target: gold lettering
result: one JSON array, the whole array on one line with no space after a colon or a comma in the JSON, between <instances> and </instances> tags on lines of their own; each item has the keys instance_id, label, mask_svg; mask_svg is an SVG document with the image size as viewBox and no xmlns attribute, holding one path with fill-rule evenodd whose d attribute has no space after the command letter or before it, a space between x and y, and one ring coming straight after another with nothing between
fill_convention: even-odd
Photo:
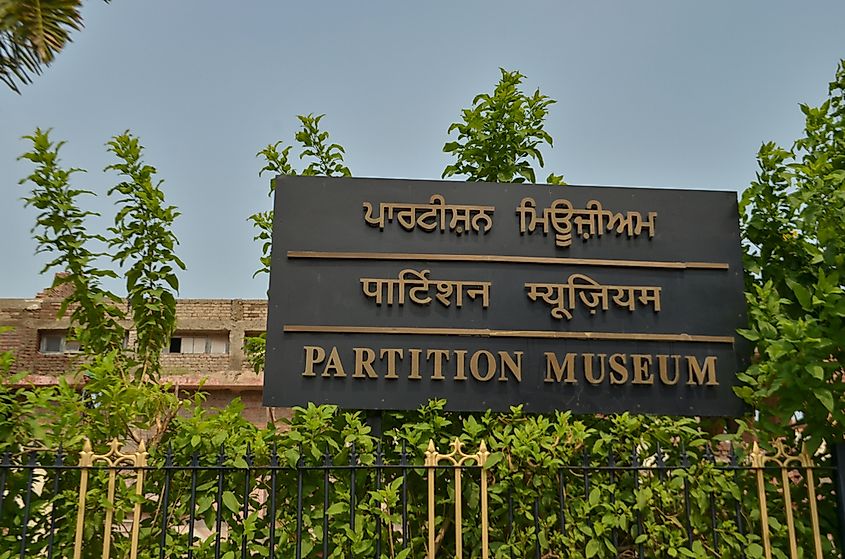
<instances>
[{"instance_id":1,"label":"gold lettering","mask_svg":"<svg viewBox=\"0 0 845 559\"><path fill-rule=\"evenodd\" d=\"M323 377L331 376L328 370L335 370L334 377L345 377L346 375L336 347L333 346L328 361L322 374Z\"/></svg>"},{"instance_id":2,"label":"gold lettering","mask_svg":"<svg viewBox=\"0 0 845 559\"><path fill-rule=\"evenodd\" d=\"M385 348L380 350L380 359L384 360L385 356L387 357L387 371L384 379L398 379L397 368L397 358L402 359L404 354L404 350L395 348Z\"/></svg>"},{"instance_id":3,"label":"gold lettering","mask_svg":"<svg viewBox=\"0 0 845 559\"><path fill-rule=\"evenodd\" d=\"M523 352L519 351L514 353L516 360L507 352L503 351L499 351L500 365L501 372L498 381L506 381L508 380L506 372L509 372L519 383L521 381L522 370L521 372Z\"/></svg>"},{"instance_id":4,"label":"gold lettering","mask_svg":"<svg viewBox=\"0 0 845 559\"><path fill-rule=\"evenodd\" d=\"M314 365L322 362L325 358L325 349L319 346L303 346L305 353L305 364L302 376L312 377L317 375L314 370Z\"/></svg>"},{"instance_id":5,"label":"gold lettering","mask_svg":"<svg viewBox=\"0 0 845 559\"><path fill-rule=\"evenodd\" d=\"M604 382L606 374L606 368L605 363L607 355L605 354L598 354L599 361L601 370L598 378L595 377L593 373L593 364L594 354L590 353L584 353L583 356L585 377L588 382L595 385Z\"/></svg>"},{"instance_id":6,"label":"gold lettering","mask_svg":"<svg viewBox=\"0 0 845 559\"><path fill-rule=\"evenodd\" d=\"M705 358L703 368L699 363L696 357L692 356L686 356L688 368L688 385L696 384L700 385L704 384L714 386L719 384L716 377L716 370L717 360L716 356L708 356Z\"/></svg>"},{"instance_id":7,"label":"gold lettering","mask_svg":"<svg viewBox=\"0 0 845 559\"><path fill-rule=\"evenodd\" d=\"M444 232L448 229L458 235L471 232L485 234L493 227L492 215L496 208L492 206L462 205L454 205L446 204L443 196L435 193L430 199L428 204L389 203L381 202L378 206L379 215L374 217L375 209L371 202L363 202L364 216L365 221L368 225L384 230L384 222L393 222L395 217L397 222L403 229L411 231L417 228L426 232L432 232L438 230ZM451 220L448 219L451 212Z\"/></svg>"},{"instance_id":8,"label":"gold lettering","mask_svg":"<svg viewBox=\"0 0 845 559\"><path fill-rule=\"evenodd\" d=\"M657 355L658 369L661 382L667 385L674 385L678 383L679 371L678 360L680 356L672 356L675 362L675 371L673 376L669 377L669 355Z\"/></svg>"},{"instance_id":9,"label":"gold lettering","mask_svg":"<svg viewBox=\"0 0 845 559\"><path fill-rule=\"evenodd\" d=\"M444 380L443 371L443 362L444 356L447 362L448 361L450 352L449 350L437 349L429 349L427 353L427 360L431 360L433 356L433 370L431 378L433 380Z\"/></svg>"},{"instance_id":10,"label":"gold lettering","mask_svg":"<svg viewBox=\"0 0 845 559\"><path fill-rule=\"evenodd\" d=\"M470 362L470 372L474 378L480 381L488 381L492 379L496 372L496 362L492 353L486 350L479 350L472 355ZM486 372L483 376L479 369L479 362L482 355L484 356L487 362Z\"/></svg>"},{"instance_id":11,"label":"gold lettering","mask_svg":"<svg viewBox=\"0 0 845 559\"><path fill-rule=\"evenodd\" d=\"M555 353L551 352L545 352L544 354L546 361L546 372L544 382L550 383L555 382L565 382L569 384L573 384L577 382L574 375L575 361L575 353L566 353L563 364L559 362ZM554 373L554 379L551 377Z\"/></svg>"},{"instance_id":12,"label":"gold lettering","mask_svg":"<svg viewBox=\"0 0 845 559\"><path fill-rule=\"evenodd\" d=\"M420 372L420 363L421 349L409 349L408 351L411 359L410 370L408 378L412 380L419 380L422 378Z\"/></svg>"},{"instance_id":13,"label":"gold lettering","mask_svg":"<svg viewBox=\"0 0 845 559\"><path fill-rule=\"evenodd\" d=\"M628 381L629 373L627 367L627 355L618 353L611 355L609 362L611 371L610 382L612 384L623 384Z\"/></svg>"},{"instance_id":14,"label":"gold lettering","mask_svg":"<svg viewBox=\"0 0 845 559\"><path fill-rule=\"evenodd\" d=\"M653 364L653 359L651 355L635 354L631 354L633 370L633 384L654 384L654 379L653 372L648 369Z\"/></svg>"},{"instance_id":15,"label":"gold lettering","mask_svg":"<svg viewBox=\"0 0 845 559\"><path fill-rule=\"evenodd\" d=\"M458 381L458 380L462 381L467 379L465 371L465 358L467 354L467 350L455 350L454 352L456 359L456 369L455 380Z\"/></svg>"},{"instance_id":16,"label":"gold lettering","mask_svg":"<svg viewBox=\"0 0 845 559\"><path fill-rule=\"evenodd\" d=\"M521 235L532 234L538 229L546 236L553 231L555 235L555 243L558 247L567 248L572 244L573 231L585 241L591 238L601 237L605 231L620 234L627 233L628 237L638 236L645 231L650 239L654 237L657 212L647 212L647 219L639 212L615 212L603 208L602 204L596 200L589 200L585 208L581 209L574 208L568 199L555 199L549 208L544 208L539 217L535 201L531 198L523 198L515 211L519 218L519 231Z\"/></svg>"},{"instance_id":17,"label":"gold lettering","mask_svg":"<svg viewBox=\"0 0 845 559\"><path fill-rule=\"evenodd\" d=\"M377 379L378 375L372 365L375 359L375 352L372 348L353 348L355 356L355 361L353 377L356 378L365 378L364 372L366 372L366 377Z\"/></svg>"}]
</instances>

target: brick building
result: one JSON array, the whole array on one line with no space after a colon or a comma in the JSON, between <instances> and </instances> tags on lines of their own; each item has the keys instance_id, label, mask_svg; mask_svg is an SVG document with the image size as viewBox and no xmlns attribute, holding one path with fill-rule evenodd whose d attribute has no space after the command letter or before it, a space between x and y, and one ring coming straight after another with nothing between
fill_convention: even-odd
<instances>
[{"instance_id":1,"label":"brick building","mask_svg":"<svg viewBox=\"0 0 845 559\"><path fill-rule=\"evenodd\" d=\"M267 420L267 410L261 404L263 377L251 370L242 350L245 335L256 335L266 328L267 304L265 300L217 299L180 299L177 303L177 326L168 346L162 356L163 378L183 390L191 391L201 387L208 395L208 403L213 406L224 404L235 397L240 397L245 405L247 418L260 424ZM12 350L15 355L14 371L26 371L30 373L22 382L38 385L55 384L59 376L66 372L79 353L78 344L65 338L69 324L67 318L57 319L56 315L70 285L64 285L39 292L33 299L0 299L0 326L11 326L12 330L0 334L0 351ZM135 332L130 330L128 343L132 343Z\"/></svg>"}]
</instances>

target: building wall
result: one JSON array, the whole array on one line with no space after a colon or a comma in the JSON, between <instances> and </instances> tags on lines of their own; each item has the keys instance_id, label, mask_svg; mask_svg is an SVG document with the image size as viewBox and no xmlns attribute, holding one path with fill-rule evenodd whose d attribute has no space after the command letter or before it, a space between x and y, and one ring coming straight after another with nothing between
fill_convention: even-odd
<instances>
[{"instance_id":1,"label":"building wall","mask_svg":"<svg viewBox=\"0 0 845 559\"><path fill-rule=\"evenodd\" d=\"M240 397L246 406L245 417L262 424L267 418L267 410L261 404L263 377L250 369L242 348L245 335L263 332L266 327L267 304L265 300L215 299L179 299L177 303L177 322L174 336L225 336L228 340L228 353L214 354L196 353L162 354L163 380L171 382L182 391L193 391L200 387L209 393L209 405L222 405L236 397ZM69 320L56 318L62 300L67 296L69 285L62 285L57 288L44 290L31 299L0 299L0 326L11 326L12 330L0 334L0 351L12 350L16 356L13 371L26 371L30 373L22 382L43 385L55 384L61 375L69 371L79 355L71 353L46 353L41 351L41 338L46 334L64 332L69 326ZM130 330L128 343L133 344L135 332Z\"/></svg>"}]
</instances>

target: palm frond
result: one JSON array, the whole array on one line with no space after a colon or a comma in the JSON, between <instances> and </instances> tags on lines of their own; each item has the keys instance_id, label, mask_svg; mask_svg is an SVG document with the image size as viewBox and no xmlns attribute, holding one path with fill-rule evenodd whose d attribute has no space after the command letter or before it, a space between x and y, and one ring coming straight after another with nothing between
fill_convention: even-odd
<instances>
[{"instance_id":1,"label":"palm frond","mask_svg":"<svg viewBox=\"0 0 845 559\"><path fill-rule=\"evenodd\" d=\"M51 63L57 54L71 41L70 34L82 28L81 0L0 0L0 80L14 91L20 93L20 86L31 83L34 75L40 74L43 68Z\"/></svg>"}]
</instances>

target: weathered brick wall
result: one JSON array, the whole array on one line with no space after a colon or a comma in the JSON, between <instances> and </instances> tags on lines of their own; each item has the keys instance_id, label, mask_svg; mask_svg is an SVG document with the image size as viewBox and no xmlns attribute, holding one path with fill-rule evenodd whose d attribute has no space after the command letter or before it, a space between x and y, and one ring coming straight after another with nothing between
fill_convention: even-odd
<instances>
[{"instance_id":1,"label":"weathered brick wall","mask_svg":"<svg viewBox=\"0 0 845 559\"><path fill-rule=\"evenodd\" d=\"M228 334L229 354L162 354L163 378L181 388L192 390L202 386L214 396L209 399L210 404L221 405L236 397L241 397L247 407L244 415L260 424L267 420L267 411L261 405L263 378L250 370L242 352L244 336L264 331L266 324L267 305L265 300L182 299L177 302L177 316L176 335ZM44 384L55 383L58 376L70 370L74 359L80 358L71 354L45 354L40 352L39 331L60 331L69 328L68 320L55 318L61 303L72 287L66 284L54 289L48 289L38 293L34 299L0 299L0 326L12 326L13 330L0 334L0 351L12 350L16 357L13 371L30 371L29 381ZM129 345L135 342L135 331L129 331Z\"/></svg>"}]
</instances>

